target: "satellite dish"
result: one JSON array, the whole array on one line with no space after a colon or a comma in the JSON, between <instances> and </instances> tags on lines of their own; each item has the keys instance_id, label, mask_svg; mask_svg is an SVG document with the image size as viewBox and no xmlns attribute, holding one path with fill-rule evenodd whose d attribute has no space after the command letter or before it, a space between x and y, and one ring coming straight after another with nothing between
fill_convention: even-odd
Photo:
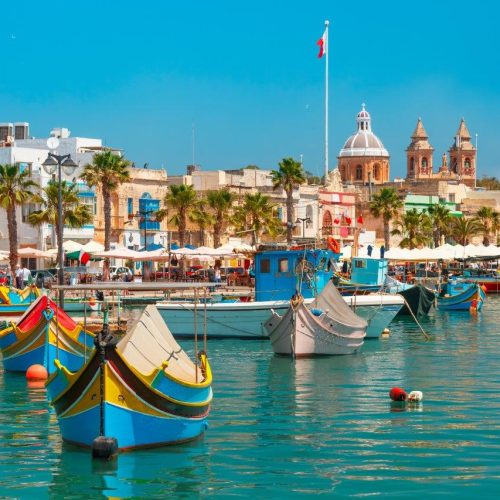
<instances>
[{"instance_id":1,"label":"satellite dish","mask_svg":"<svg viewBox=\"0 0 500 500\"><path fill-rule=\"evenodd\" d=\"M50 137L47 141L47 145L49 149L53 150L57 149L59 145L59 141L58 138L54 137Z\"/></svg>"}]
</instances>

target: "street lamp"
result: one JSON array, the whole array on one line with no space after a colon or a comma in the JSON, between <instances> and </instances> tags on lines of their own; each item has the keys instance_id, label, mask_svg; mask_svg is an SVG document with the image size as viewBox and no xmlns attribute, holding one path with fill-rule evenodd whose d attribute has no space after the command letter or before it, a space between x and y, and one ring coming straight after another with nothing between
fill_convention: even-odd
<instances>
[{"instance_id":1,"label":"street lamp","mask_svg":"<svg viewBox=\"0 0 500 500\"><path fill-rule=\"evenodd\" d=\"M62 169L66 175L71 176L78 166L71 158L71 154L59 155L49 152L47 159L42 163L43 169L50 175L54 175L57 168L58 184L58 236L57 234L58 242L57 269L58 269L58 286L64 285L64 268L63 245L63 233L64 225L62 205ZM64 308L64 292L61 288L59 291L59 307ZM56 149L58 145L58 140L51 141L52 137L48 142L49 147Z\"/></svg>"},{"instance_id":2,"label":"street lamp","mask_svg":"<svg viewBox=\"0 0 500 500\"><path fill-rule=\"evenodd\" d=\"M304 239L305 235L305 224L311 222L311 219L308 217L304 217L306 218L298 218L296 219L296 223L302 222L302 236Z\"/></svg>"}]
</instances>

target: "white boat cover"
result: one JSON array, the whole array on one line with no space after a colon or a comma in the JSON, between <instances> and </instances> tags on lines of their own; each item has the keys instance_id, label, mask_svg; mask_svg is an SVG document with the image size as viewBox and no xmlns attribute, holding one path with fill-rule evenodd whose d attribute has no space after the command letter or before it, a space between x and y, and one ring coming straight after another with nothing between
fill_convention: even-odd
<instances>
[{"instance_id":1,"label":"white boat cover","mask_svg":"<svg viewBox=\"0 0 500 500\"><path fill-rule=\"evenodd\" d=\"M330 281L324 288L320 294L313 303L313 307L323 310L329 317L333 321L338 323L339 327L348 326L358 329L366 329L368 325L366 320L356 315L346 302L332 282Z\"/></svg>"},{"instance_id":2,"label":"white boat cover","mask_svg":"<svg viewBox=\"0 0 500 500\"><path fill-rule=\"evenodd\" d=\"M131 327L129 332L117 343L117 350L128 364L144 375L148 375L156 369L161 369L163 362L169 362L164 372L187 382L196 382L195 366L189 357L176 341L154 305L148 305L139 318ZM203 380L203 375L198 367L198 381Z\"/></svg>"}]
</instances>

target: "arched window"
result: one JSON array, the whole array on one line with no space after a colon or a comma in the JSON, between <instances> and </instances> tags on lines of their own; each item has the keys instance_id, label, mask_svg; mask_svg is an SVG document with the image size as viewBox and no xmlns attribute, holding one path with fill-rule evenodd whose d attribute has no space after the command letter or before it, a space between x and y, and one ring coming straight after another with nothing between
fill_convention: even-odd
<instances>
[{"instance_id":1,"label":"arched window","mask_svg":"<svg viewBox=\"0 0 500 500\"><path fill-rule=\"evenodd\" d=\"M308 222L306 222L306 227L309 227L309 224L313 222L313 209L312 205L307 205L306 210L306 218L308 218L310 219L310 223Z\"/></svg>"},{"instance_id":2,"label":"arched window","mask_svg":"<svg viewBox=\"0 0 500 500\"><path fill-rule=\"evenodd\" d=\"M427 170L428 165L428 161L426 157L422 158L422 164L421 162L422 168L423 170Z\"/></svg>"},{"instance_id":3,"label":"arched window","mask_svg":"<svg viewBox=\"0 0 500 500\"><path fill-rule=\"evenodd\" d=\"M357 165L356 168L356 180L363 180L363 167L361 165Z\"/></svg>"},{"instance_id":4,"label":"arched window","mask_svg":"<svg viewBox=\"0 0 500 500\"><path fill-rule=\"evenodd\" d=\"M373 172L374 180L380 180L380 166L379 164L375 164L373 168Z\"/></svg>"},{"instance_id":5,"label":"arched window","mask_svg":"<svg viewBox=\"0 0 500 500\"><path fill-rule=\"evenodd\" d=\"M457 173L457 160L455 159L453 159L452 162L451 170L453 173Z\"/></svg>"},{"instance_id":6,"label":"arched window","mask_svg":"<svg viewBox=\"0 0 500 500\"><path fill-rule=\"evenodd\" d=\"M333 223L331 213L327 210L326 210L323 216L323 222L322 229L323 235L331 235L333 231L332 232L332 227Z\"/></svg>"},{"instance_id":7,"label":"arched window","mask_svg":"<svg viewBox=\"0 0 500 500\"><path fill-rule=\"evenodd\" d=\"M342 181L346 181L346 169L345 165L341 165L340 171L341 175L341 177Z\"/></svg>"},{"instance_id":8,"label":"arched window","mask_svg":"<svg viewBox=\"0 0 500 500\"><path fill-rule=\"evenodd\" d=\"M464 163L464 167L466 171L470 170L471 168L471 162L469 158L466 158Z\"/></svg>"},{"instance_id":9,"label":"arched window","mask_svg":"<svg viewBox=\"0 0 500 500\"><path fill-rule=\"evenodd\" d=\"M412 157L410 158L409 169L409 173L412 177L414 174L414 158Z\"/></svg>"}]
</instances>

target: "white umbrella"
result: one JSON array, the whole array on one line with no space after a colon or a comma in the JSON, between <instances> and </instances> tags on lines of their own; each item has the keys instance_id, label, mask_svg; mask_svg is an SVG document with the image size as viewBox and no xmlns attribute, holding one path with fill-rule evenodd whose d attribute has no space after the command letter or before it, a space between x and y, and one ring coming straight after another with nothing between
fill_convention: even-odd
<instances>
[{"instance_id":1,"label":"white umbrella","mask_svg":"<svg viewBox=\"0 0 500 500\"><path fill-rule=\"evenodd\" d=\"M120 259L129 259L133 260L142 252L138 252L124 247L120 247L107 251L98 252L94 253L94 257L104 257Z\"/></svg>"},{"instance_id":2,"label":"white umbrella","mask_svg":"<svg viewBox=\"0 0 500 500\"><path fill-rule=\"evenodd\" d=\"M68 253L72 253L78 251L82 248L83 245L79 243L72 240L67 240L63 242L63 247L64 251ZM57 253L57 249L55 249L56 255Z\"/></svg>"},{"instance_id":3,"label":"white umbrella","mask_svg":"<svg viewBox=\"0 0 500 500\"><path fill-rule=\"evenodd\" d=\"M28 258L47 258L52 257L52 255L45 251L30 247L24 247L26 248L22 248L18 249L18 253L19 257Z\"/></svg>"},{"instance_id":4,"label":"white umbrella","mask_svg":"<svg viewBox=\"0 0 500 500\"><path fill-rule=\"evenodd\" d=\"M86 252L92 254L99 252L103 252L104 250L104 245L95 241L91 241L79 248Z\"/></svg>"},{"instance_id":5,"label":"white umbrella","mask_svg":"<svg viewBox=\"0 0 500 500\"><path fill-rule=\"evenodd\" d=\"M409 260L410 255L409 250L404 249L397 247L396 248L392 248L386 251L384 256L386 259L393 260Z\"/></svg>"}]
</instances>

